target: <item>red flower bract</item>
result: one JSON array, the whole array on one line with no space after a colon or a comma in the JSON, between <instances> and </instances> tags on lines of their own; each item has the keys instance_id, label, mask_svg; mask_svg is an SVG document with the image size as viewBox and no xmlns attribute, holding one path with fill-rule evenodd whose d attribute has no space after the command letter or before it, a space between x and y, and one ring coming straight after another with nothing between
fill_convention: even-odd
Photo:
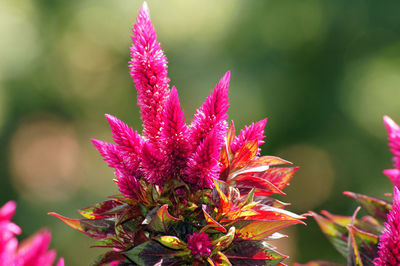
<instances>
[{"instance_id":1,"label":"red flower bract","mask_svg":"<svg viewBox=\"0 0 400 266\"><path fill-rule=\"evenodd\" d=\"M191 251L191 254L196 257L201 257L210 255L212 245L211 240L208 234L203 232L201 233L192 233L194 234L188 236L188 247Z\"/></svg>"}]
</instances>

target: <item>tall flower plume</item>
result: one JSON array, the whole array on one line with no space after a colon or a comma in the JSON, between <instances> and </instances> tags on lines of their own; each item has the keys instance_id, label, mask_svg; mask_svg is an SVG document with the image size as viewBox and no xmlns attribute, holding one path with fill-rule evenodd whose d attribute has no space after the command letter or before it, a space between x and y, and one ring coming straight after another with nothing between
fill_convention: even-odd
<instances>
[{"instance_id":1,"label":"tall flower plume","mask_svg":"<svg viewBox=\"0 0 400 266\"><path fill-rule=\"evenodd\" d=\"M382 234L379 239L378 250L378 257L374 261L374 265L377 266L400 265L400 193L399 189L395 185L393 195L393 201L392 210L390 210L387 216L387 220L385 223L385 228Z\"/></svg>"},{"instance_id":2,"label":"tall flower plume","mask_svg":"<svg viewBox=\"0 0 400 266\"><path fill-rule=\"evenodd\" d=\"M151 22L148 7L145 2L139 12L136 24L134 25L132 38L133 42L131 50L130 73L135 83L138 94L138 104L140 108L143 125L143 135L150 140L154 144L158 144L157 140L160 134L164 105L169 93L167 71L167 59L159 44L156 39L156 33L154 27Z\"/></svg>"},{"instance_id":3,"label":"tall flower plume","mask_svg":"<svg viewBox=\"0 0 400 266\"><path fill-rule=\"evenodd\" d=\"M14 201L10 201L0 208L0 266L52 266L56 258L56 252L53 250L48 250L51 238L51 234L46 230L42 230L29 238L19 243L15 236L20 234L22 231L17 225L11 222L11 221L16 209L16 205ZM64 262L63 258L60 258L56 266L63 266Z\"/></svg>"},{"instance_id":4,"label":"tall flower plume","mask_svg":"<svg viewBox=\"0 0 400 266\"><path fill-rule=\"evenodd\" d=\"M400 189L400 126L393 121L390 117L386 116L384 116L384 122L388 132L389 147L393 155L394 169L387 169L383 171L384 174L389 177L389 178L395 186L399 187Z\"/></svg>"}]
</instances>

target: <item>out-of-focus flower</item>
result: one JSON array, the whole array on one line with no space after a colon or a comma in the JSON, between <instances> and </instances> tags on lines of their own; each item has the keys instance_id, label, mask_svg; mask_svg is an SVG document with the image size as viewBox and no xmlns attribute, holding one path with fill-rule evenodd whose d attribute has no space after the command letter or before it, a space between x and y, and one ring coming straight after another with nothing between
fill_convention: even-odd
<instances>
[{"instance_id":1,"label":"out-of-focus flower","mask_svg":"<svg viewBox=\"0 0 400 266\"><path fill-rule=\"evenodd\" d=\"M21 229L15 224L10 221L16 211L16 203L13 201L8 201L0 210L0 266L52 266L56 258L56 252L53 250L48 250L51 238L51 233L46 230L41 230L33 236L25 240L18 244L18 240L14 236L21 233ZM65 261L61 257L56 266L63 266Z\"/></svg>"},{"instance_id":2,"label":"out-of-focus flower","mask_svg":"<svg viewBox=\"0 0 400 266\"><path fill-rule=\"evenodd\" d=\"M400 126L393 121L390 117L386 116L384 116L384 122L388 132L388 136L390 151L391 151L393 155L394 169L387 169L383 171L384 174L389 177L389 178L395 186L399 187L400 189Z\"/></svg>"},{"instance_id":3,"label":"out-of-focus flower","mask_svg":"<svg viewBox=\"0 0 400 266\"><path fill-rule=\"evenodd\" d=\"M384 225L386 226L382 234L379 238L378 250L378 257L374 261L374 265L377 266L400 265L400 194L399 190L395 185L393 195L393 201L392 210L390 210L387 216L387 220Z\"/></svg>"}]
</instances>

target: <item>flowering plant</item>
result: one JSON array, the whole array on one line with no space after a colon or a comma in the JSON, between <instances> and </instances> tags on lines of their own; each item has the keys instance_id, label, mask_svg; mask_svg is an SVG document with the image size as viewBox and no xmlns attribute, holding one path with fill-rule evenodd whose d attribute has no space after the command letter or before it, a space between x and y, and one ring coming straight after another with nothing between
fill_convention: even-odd
<instances>
[{"instance_id":1,"label":"flowering plant","mask_svg":"<svg viewBox=\"0 0 400 266\"><path fill-rule=\"evenodd\" d=\"M322 216L313 212L309 212L317 222L323 232L338 251L347 258L348 265L373 265L377 266L394 265L400 265L400 194L399 190L400 182L400 127L389 117L385 116L384 120L388 133L389 145L394 156L393 159L395 168L384 170L383 173L388 176L394 185L393 194L387 194L392 200L384 200L364 195L351 192L344 192L344 194L355 199L360 206L356 210L351 217L331 214L327 211L321 211ZM326 262L311 262L306 265L332 265L332 263ZM358 219L357 215L361 207L368 215Z\"/></svg>"},{"instance_id":2,"label":"flowering plant","mask_svg":"<svg viewBox=\"0 0 400 266\"><path fill-rule=\"evenodd\" d=\"M285 210L286 204L269 196L276 194L285 194L281 191L287 186L298 167L286 167L291 163L280 158L271 156L260 156L260 145L264 143L264 130L267 120L265 119L246 127L236 136L233 122L227 128L228 92L230 72L226 73L217 84L202 106L198 109L190 126L185 123L176 88L169 89L169 79L167 75L167 60L157 40L155 31L151 22L147 5L143 4L133 29L130 68L130 73L136 86L143 125L142 135L111 115L105 115L111 128L115 144L92 140L93 144L110 167L115 168L116 183L121 194L112 196L105 201L78 211L85 219L70 219L55 213L51 213L73 228L99 240L92 246L113 248L96 259L94 265L109 263L125 265L237 265L278 265L287 257L274 249L267 241L283 237L277 231L300 222L304 217Z\"/></svg>"},{"instance_id":3,"label":"flowering plant","mask_svg":"<svg viewBox=\"0 0 400 266\"><path fill-rule=\"evenodd\" d=\"M16 203L13 201L9 201L0 208L0 266L52 266L56 258L56 252L53 250L48 250L51 237L51 233L44 229L20 243L15 236L21 234L22 230L10 220L14 215L16 208ZM64 266L64 262L63 258L60 258L56 266Z\"/></svg>"}]
</instances>

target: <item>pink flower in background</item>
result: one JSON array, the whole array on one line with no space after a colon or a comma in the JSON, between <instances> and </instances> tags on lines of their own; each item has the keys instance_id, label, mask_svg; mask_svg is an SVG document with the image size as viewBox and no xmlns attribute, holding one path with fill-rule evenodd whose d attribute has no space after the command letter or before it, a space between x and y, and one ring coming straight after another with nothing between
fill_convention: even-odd
<instances>
[{"instance_id":1,"label":"pink flower in background","mask_svg":"<svg viewBox=\"0 0 400 266\"><path fill-rule=\"evenodd\" d=\"M378 257L374 261L374 266L400 265L400 194L399 190L395 185L393 196L393 203L392 210L388 213L387 217L387 221L385 223L385 228L382 234L379 239L378 250Z\"/></svg>"},{"instance_id":2,"label":"pink flower in background","mask_svg":"<svg viewBox=\"0 0 400 266\"><path fill-rule=\"evenodd\" d=\"M124 196L135 199L141 196L142 180L162 186L167 181L171 179L180 179L189 184L193 190L214 187L213 180L219 178L220 170L219 157L221 148L224 144L227 131L228 90L230 79L229 71L221 78L203 104L196 112L190 125L186 124L176 88L169 89L169 79L167 75L167 60L156 38L154 27L151 22L148 8L145 2L140 11L133 31L131 52L130 71L138 93L138 102L143 122L142 136L124 123L111 115L105 115L111 128L115 144L108 143L97 140L91 140L109 166L115 169L116 182L120 191ZM263 144L266 118L245 128L235 140L231 149L239 150L246 142L257 140L259 145Z\"/></svg>"},{"instance_id":3,"label":"pink flower in background","mask_svg":"<svg viewBox=\"0 0 400 266\"><path fill-rule=\"evenodd\" d=\"M396 168L392 169L387 169L383 171L384 174L389 177L393 184L399 188L400 188L400 126L393 121L390 117L386 116L384 116L384 122L388 132L388 137L390 150L394 156L393 157L394 167Z\"/></svg>"},{"instance_id":4,"label":"pink flower in background","mask_svg":"<svg viewBox=\"0 0 400 266\"><path fill-rule=\"evenodd\" d=\"M201 257L210 255L212 246L211 239L207 233L201 232L203 233L193 233L193 235L189 235L188 238L188 247L191 251L191 254L196 257Z\"/></svg>"},{"instance_id":5,"label":"pink flower in background","mask_svg":"<svg viewBox=\"0 0 400 266\"><path fill-rule=\"evenodd\" d=\"M31 237L19 243L15 236L21 233L21 229L15 224L10 221L16 211L16 203L13 201L8 201L0 210L0 266L52 266L56 258L56 252L53 250L48 250L51 238L50 232L43 230ZM58 261L57 266L63 266L64 262L63 257Z\"/></svg>"}]
</instances>

